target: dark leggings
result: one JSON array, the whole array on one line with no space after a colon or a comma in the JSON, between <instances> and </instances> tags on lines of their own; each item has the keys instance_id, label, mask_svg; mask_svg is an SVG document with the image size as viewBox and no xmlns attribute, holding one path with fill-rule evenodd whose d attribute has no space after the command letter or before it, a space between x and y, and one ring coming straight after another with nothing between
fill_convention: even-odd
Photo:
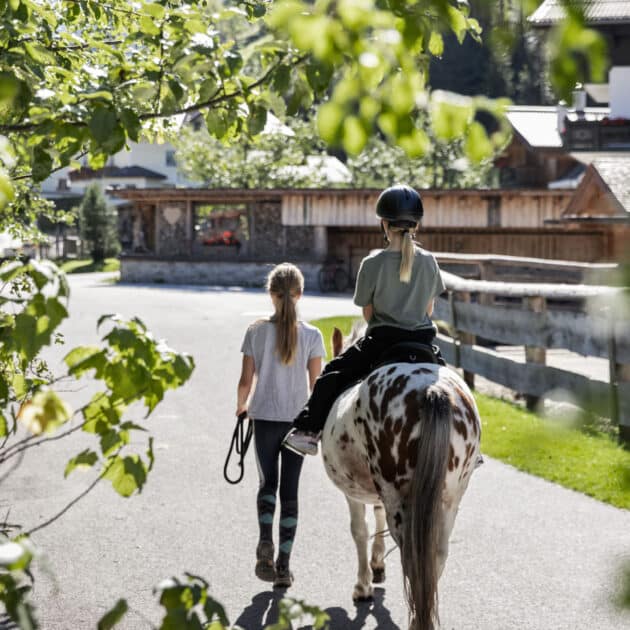
<instances>
[{"instance_id":1,"label":"dark leggings","mask_svg":"<svg viewBox=\"0 0 630 630\"><path fill-rule=\"evenodd\" d=\"M262 420L254 420L254 437L260 480L257 502L258 518L260 533L260 540L272 541L272 532L278 486L279 486L280 506L279 552L277 562L278 566L288 566L291 551L296 531L298 515L298 487L303 458L281 446L281 442L291 428L291 423ZM281 466L280 476L278 475L279 459Z\"/></svg>"},{"instance_id":2,"label":"dark leggings","mask_svg":"<svg viewBox=\"0 0 630 630\"><path fill-rule=\"evenodd\" d=\"M377 366L380 355L393 344L408 341L431 345L436 335L435 327L413 331L387 326L381 326L372 330L369 335L361 338L328 364L316 381L310 398L306 405L294 422L294 426L298 429L317 433L323 429L326 419L335 400L350 385L366 376Z\"/></svg>"}]
</instances>

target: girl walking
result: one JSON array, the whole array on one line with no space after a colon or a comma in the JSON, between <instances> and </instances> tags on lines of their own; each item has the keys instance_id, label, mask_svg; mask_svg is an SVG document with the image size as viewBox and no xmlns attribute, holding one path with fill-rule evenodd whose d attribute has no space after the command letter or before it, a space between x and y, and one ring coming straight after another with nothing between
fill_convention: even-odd
<instances>
[{"instance_id":1,"label":"girl walking","mask_svg":"<svg viewBox=\"0 0 630 630\"><path fill-rule=\"evenodd\" d=\"M255 321L247 330L241 349L243 355L242 369L237 392L237 416L246 410L254 423L254 440L260 480L257 502L259 540L256 551L255 575L262 580L273 582L275 587L290 587L293 580L289 562L298 520L298 484L303 458L282 447L282 441L291 428L291 422L305 402L321 369L325 351L322 336L318 329L297 319L296 304L303 293L304 281L301 271L292 264L284 263L275 267L268 276L267 287L275 312L270 318ZM280 503L279 550L274 564L273 522L279 486ZM256 383L251 400L247 404L255 379Z\"/></svg>"},{"instance_id":2,"label":"girl walking","mask_svg":"<svg viewBox=\"0 0 630 630\"><path fill-rule=\"evenodd\" d=\"M309 401L293 422L295 429L285 438L285 445L297 453L316 455L319 437L329 412L336 398L346 387L365 376L374 369L381 354L393 344L410 341L431 345L437 332L430 318L433 310L434 298L445 290L438 265L433 255L415 244L413 238L423 214L422 200L415 190L405 185L397 185L382 191L375 209L389 247L363 259L357 276L354 303L361 307L367 324L366 335L328 364L316 383ZM443 363L438 349L433 346L437 361Z\"/></svg>"}]
</instances>

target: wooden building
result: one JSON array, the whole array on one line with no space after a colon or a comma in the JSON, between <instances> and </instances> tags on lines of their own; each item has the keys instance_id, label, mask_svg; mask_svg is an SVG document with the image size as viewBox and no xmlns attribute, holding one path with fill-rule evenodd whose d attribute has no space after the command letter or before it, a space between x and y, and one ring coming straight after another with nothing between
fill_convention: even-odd
<instances>
[{"instance_id":1,"label":"wooden building","mask_svg":"<svg viewBox=\"0 0 630 630\"><path fill-rule=\"evenodd\" d=\"M354 278L360 261L370 250L383 246L383 240L374 209L380 190L327 189L277 190L138 189L117 191L117 195L131 202L131 209L121 211L120 221L124 247L122 259L123 277L132 280L150 279L223 283L221 275L231 275L235 283L260 284L269 264L287 260L299 261L306 268L308 283L316 283L317 270L323 261L334 258L347 266L350 277ZM612 248L610 221L590 222L566 215L575 193L569 190L512 189L508 190L421 190L426 214L418 240L431 251L467 254L493 254L584 262L616 260L623 250L623 238Z\"/></svg>"}]
</instances>

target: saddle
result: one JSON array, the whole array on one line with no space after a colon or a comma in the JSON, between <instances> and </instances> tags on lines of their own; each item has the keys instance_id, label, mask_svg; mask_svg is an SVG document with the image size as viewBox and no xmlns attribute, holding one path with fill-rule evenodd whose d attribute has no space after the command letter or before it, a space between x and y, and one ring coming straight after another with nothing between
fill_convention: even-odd
<instances>
[{"instance_id":1,"label":"saddle","mask_svg":"<svg viewBox=\"0 0 630 630\"><path fill-rule=\"evenodd\" d=\"M437 346L415 342L408 341L394 344L385 351L379 356L373 369L394 363L426 363L446 365Z\"/></svg>"}]
</instances>

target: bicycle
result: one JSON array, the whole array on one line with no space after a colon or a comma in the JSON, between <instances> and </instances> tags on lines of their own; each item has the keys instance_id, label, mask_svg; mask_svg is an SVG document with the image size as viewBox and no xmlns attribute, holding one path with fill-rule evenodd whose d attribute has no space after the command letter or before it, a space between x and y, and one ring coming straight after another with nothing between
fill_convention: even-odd
<instances>
[{"instance_id":1,"label":"bicycle","mask_svg":"<svg viewBox=\"0 0 630 630\"><path fill-rule=\"evenodd\" d=\"M335 291L338 292L343 292L350 286L349 281L349 275L342 266L343 261L326 262L319 271L318 278L319 288L322 293Z\"/></svg>"}]
</instances>

